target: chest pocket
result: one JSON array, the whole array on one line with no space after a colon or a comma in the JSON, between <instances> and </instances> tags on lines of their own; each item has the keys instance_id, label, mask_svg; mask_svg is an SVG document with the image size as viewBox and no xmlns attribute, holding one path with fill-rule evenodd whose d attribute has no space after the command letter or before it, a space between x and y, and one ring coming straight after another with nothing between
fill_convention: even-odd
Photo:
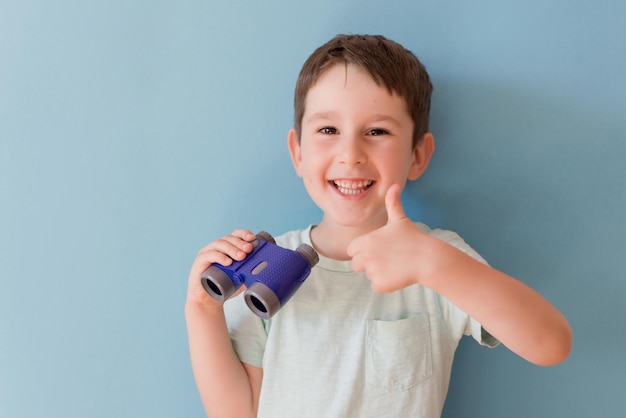
<instances>
[{"instance_id":1,"label":"chest pocket","mask_svg":"<svg viewBox=\"0 0 626 418\"><path fill-rule=\"evenodd\" d=\"M369 387L375 387L388 391L400 391L408 389L431 377L432 373L432 356L429 314L423 313L406 319L390 321L372 320L367 321L366 348L366 379Z\"/></svg>"}]
</instances>

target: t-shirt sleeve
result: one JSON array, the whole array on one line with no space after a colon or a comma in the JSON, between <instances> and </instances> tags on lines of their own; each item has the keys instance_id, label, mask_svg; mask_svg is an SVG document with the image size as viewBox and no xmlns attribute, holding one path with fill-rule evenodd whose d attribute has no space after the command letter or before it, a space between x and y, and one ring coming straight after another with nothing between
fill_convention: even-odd
<instances>
[{"instance_id":1,"label":"t-shirt sleeve","mask_svg":"<svg viewBox=\"0 0 626 418\"><path fill-rule=\"evenodd\" d=\"M493 347L497 346L500 342L494 337L476 320L466 314L453 304L444 299L442 308L443 314L447 317L447 321L453 328L452 333L461 333L467 336L471 336L482 345ZM446 230L435 229L431 231L431 235L444 241L470 256L481 263L488 264L485 259L466 243L459 235L454 232Z\"/></svg>"},{"instance_id":2,"label":"t-shirt sleeve","mask_svg":"<svg viewBox=\"0 0 626 418\"><path fill-rule=\"evenodd\" d=\"M247 306L243 298L243 293L235 298L227 301L224 306L228 328L232 344L235 351L241 361L256 367L263 367L263 358L267 336L267 323L253 313Z\"/></svg>"}]
</instances>

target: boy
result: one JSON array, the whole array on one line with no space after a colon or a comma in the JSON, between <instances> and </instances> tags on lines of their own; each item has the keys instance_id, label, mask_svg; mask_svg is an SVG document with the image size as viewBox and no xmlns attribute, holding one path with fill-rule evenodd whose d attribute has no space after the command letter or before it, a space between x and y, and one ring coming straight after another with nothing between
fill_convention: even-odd
<instances>
[{"instance_id":1,"label":"boy","mask_svg":"<svg viewBox=\"0 0 626 418\"><path fill-rule=\"evenodd\" d=\"M205 410L210 417L440 417L447 391L454 352L462 335L472 335L480 344L495 346L499 341L531 363L553 365L567 358L571 345L571 331L565 318L548 302L524 284L492 268L454 232L431 229L406 217L399 198L406 181L418 179L427 167L435 145L427 126L432 87L427 72L414 55L398 44L380 36L338 36L317 49L304 64L296 86L294 128L288 133L288 146L296 173L301 177L310 196L324 213L320 224L276 238L277 244L294 249L302 242L315 246L321 260L298 292L271 320L263 321L250 312L241 299L222 304L209 297L200 285L200 274L213 262L227 265L251 252L254 233L241 229L206 246L199 253L190 272L186 313L192 366Z\"/></svg>"}]
</instances>

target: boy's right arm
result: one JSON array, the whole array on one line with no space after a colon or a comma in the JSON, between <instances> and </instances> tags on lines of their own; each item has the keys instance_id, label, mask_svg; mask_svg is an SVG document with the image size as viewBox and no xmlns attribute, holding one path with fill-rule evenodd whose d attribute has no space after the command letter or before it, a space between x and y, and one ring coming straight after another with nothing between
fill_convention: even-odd
<instances>
[{"instance_id":1,"label":"boy's right arm","mask_svg":"<svg viewBox=\"0 0 626 418\"><path fill-rule=\"evenodd\" d=\"M228 265L234 260L241 260L254 249L250 243L256 236L248 230L236 230L231 234L213 242L200 250L190 272L185 312L192 367L198 390L206 412L211 418L228 417L255 417L263 372L261 368L256 367L240 362L232 346L227 327L222 303L215 300L204 290L200 282L200 274L213 263Z\"/></svg>"}]
</instances>

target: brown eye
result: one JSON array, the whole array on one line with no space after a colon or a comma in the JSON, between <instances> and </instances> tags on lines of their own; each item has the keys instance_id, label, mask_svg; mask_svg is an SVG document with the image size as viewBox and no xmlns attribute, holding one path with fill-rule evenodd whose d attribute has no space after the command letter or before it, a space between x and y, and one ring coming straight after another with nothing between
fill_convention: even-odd
<instances>
[{"instance_id":1,"label":"brown eye","mask_svg":"<svg viewBox=\"0 0 626 418\"><path fill-rule=\"evenodd\" d=\"M331 127L324 127L320 129L319 132L326 135L333 135L337 133L337 131L335 128Z\"/></svg>"},{"instance_id":2,"label":"brown eye","mask_svg":"<svg viewBox=\"0 0 626 418\"><path fill-rule=\"evenodd\" d=\"M389 132L383 129L380 129L376 128L369 131L369 135L374 136L379 136L388 134Z\"/></svg>"}]
</instances>

